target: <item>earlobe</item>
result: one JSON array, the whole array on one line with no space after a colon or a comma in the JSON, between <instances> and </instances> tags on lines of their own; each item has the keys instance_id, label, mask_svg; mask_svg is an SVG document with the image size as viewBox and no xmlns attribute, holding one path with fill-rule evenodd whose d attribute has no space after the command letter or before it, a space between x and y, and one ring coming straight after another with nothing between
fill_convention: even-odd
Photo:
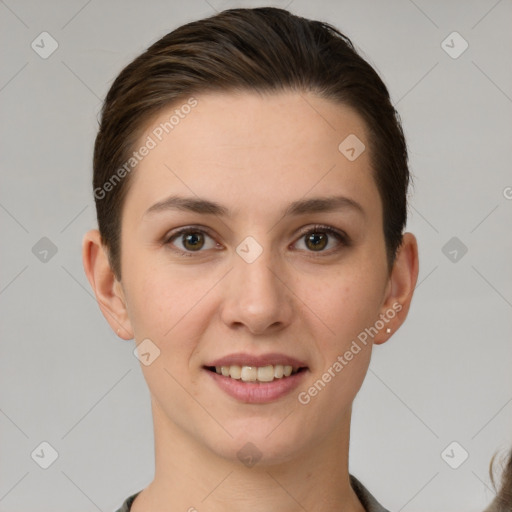
<instances>
[{"instance_id":1,"label":"earlobe","mask_svg":"<svg viewBox=\"0 0 512 512\"><path fill-rule=\"evenodd\" d=\"M109 262L107 250L102 243L101 236L98 230L91 230L84 235L82 246L82 256L84 269L89 282L95 294L99 307L107 321L113 330L118 336L126 340L133 339L133 330L128 315L126 303L120 282L116 279Z\"/></svg>"},{"instance_id":2,"label":"earlobe","mask_svg":"<svg viewBox=\"0 0 512 512\"><path fill-rule=\"evenodd\" d=\"M381 317L387 325L374 337L374 344L381 344L388 340L394 332L396 332L405 320L408 313L417 281L419 269L419 265L417 241L415 237L412 233L404 233L402 243L397 253L391 274L387 286L386 295L381 312Z\"/></svg>"}]
</instances>

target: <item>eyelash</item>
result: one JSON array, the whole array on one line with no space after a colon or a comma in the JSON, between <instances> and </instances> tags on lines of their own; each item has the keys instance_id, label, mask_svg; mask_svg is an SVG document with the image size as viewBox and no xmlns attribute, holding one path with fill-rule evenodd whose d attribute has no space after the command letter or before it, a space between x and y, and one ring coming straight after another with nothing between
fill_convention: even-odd
<instances>
[{"instance_id":1,"label":"eyelash","mask_svg":"<svg viewBox=\"0 0 512 512\"><path fill-rule=\"evenodd\" d=\"M306 235L314 233L323 233L336 238L340 245L327 251L307 251L314 257L319 257L326 256L339 251L344 247L348 247L351 245L351 241L346 233L326 225L317 224L302 231L296 241L303 239ZM171 250L178 252L181 256L192 257L196 253L204 252L203 250L193 251L184 251L178 248L172 246L172 242L181 236L192 233L201 233L213 238L206 229L199 227L190 226L183 228L181 228L167 236L163 242L163 245L170 246Z\"/></svg>"}]
</instances>

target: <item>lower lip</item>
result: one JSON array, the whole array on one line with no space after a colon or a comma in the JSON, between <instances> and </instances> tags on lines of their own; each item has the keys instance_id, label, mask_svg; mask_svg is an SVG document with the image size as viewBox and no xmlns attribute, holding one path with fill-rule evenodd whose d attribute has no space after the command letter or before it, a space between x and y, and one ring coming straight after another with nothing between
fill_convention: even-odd
<instances>
[{"instance_id":1,"label":"lower lip","mask_svg":"<svg viewBox=\"0 0 512 512\"><path fill-rule=\"evenodd\" d=\"M249 403L267 403L278 400L297 388L307 371L303 370L288 377L284 377L280 379L275 379L271 382L247 382L230 378L205 369L217 385L226 393L232 397L242 402Z\"/></svg>"}]
</instances>

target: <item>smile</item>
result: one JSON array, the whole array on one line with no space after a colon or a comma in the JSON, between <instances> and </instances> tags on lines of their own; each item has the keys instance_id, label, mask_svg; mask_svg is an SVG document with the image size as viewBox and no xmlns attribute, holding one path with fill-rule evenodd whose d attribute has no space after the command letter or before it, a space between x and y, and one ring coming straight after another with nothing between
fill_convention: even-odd
<instances>
[{"instance_id":1,"label":"smile","mask_svg":"<svg viewBox=\"0 0 512 512\"><path fill-rule=\"evenodd\" d=\"M289 355L282 353L253 354L240 352L227 355L207 362L202 368L216 386L226 394L242 403L261 404L276 401L288 395L303 382L310 370L305 360L301 360Z\"/></svg>"},{"instance_id":2,"label":"smile","mask_svg":"<svg viewBox=\"0 0 512 512\"><path fill-rule=\"evenodd\" d=\"M274 379L281 379L289 377L306 368L294 367L290 365L285 365L277 364L275 365L255 366L243 365L217 366L208 368L209 370L214 371L218 374L229 378L246 382L260 382L265 383L274 381Z\"/></svg>"}]
</instances>

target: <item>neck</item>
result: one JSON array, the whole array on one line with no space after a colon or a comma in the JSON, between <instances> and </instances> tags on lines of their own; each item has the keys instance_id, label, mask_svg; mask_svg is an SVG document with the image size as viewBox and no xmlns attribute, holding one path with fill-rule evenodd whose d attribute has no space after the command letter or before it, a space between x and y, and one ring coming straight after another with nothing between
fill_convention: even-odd
<instances>
[{"instance_id":1,"label":"neck","mask_svg":"<svg viewBox=\"0 0 512 512\"><path fill-rule=\"evenodd\" d=\"M169 512L179 510L191 512L226 512L242 510L246 512L260 512L277 509L283 512L334 512L342 509L346 512L365 512L350 484L348 469L348 458L350 423L350 410L337 430L317 444L296 455L292 459L275 463L259 464L247 468L239 462L220 457L207 447L199 444L186 433L170 422L154 400L152 404L155 442L155 474L153 482L139 494L132 506L132 512Z\"/></svg>"}]
</instances>

